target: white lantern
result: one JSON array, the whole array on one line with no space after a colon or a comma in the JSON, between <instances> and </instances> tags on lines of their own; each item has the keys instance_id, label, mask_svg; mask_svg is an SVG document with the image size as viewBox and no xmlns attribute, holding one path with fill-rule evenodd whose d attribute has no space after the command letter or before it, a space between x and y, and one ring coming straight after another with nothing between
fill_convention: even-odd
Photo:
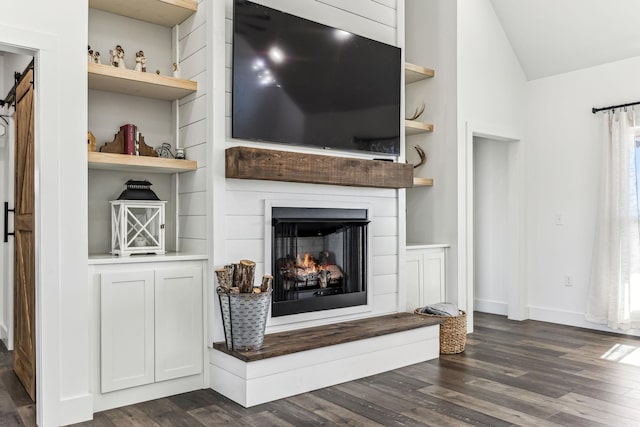
<instances>
[{"instance_id":1,"label":"white lantern","mask_svg":"<svg viewBox=\"0 0 640 427\"><path fill-rule=\"evenodd\" d=\"M120 195L119 199L111 202L112 236L111 253L115 255L126 256L134 254L165 254L165 207L166 201L157 200L157 196L149 188L151 184L146 181L127 181L127 189ZM136 198L131 200L131 196Z\"/></svg>"}]
</instances>

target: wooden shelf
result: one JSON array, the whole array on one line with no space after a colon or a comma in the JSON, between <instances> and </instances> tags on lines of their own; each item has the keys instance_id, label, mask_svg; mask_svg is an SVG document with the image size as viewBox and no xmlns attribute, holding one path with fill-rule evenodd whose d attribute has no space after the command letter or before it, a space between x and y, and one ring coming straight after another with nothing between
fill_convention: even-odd
<instances>
[{"instance_id":1,"label":"wooden shelf","mask_svg":"<svg viewBox=\"0 0 640 427\"><path fill-rule=\"evenodd\" d=\"M109 65L88 63L88 83L89 89L93 89L164 100L174 100L179 99L197 90L197 82L188 80L175 78L151 73L119 68Z\"/></svg>"},{"instance_id":2,"label":"wooden shelf","mask_svg":"<svg viewBox=\"0 0 640 427\"><path fill-rule=\"evenodd\" d=\"M172 27L181 23L197 11L197 2L193 0L89 0L89 7L151 23L157 24L168 27Z\"/></svg>"},{"instance_id":3,"label":"wooden shelf","mask_svg":"<svg viewBox=\"0 0 640 427\"><path fill-rule=\"evenodd\" d=\"M430 187L434 185L434 180L431 178L424 178L414 177L413 180L413 187L419 187L428 186Z\"/></svg>"},{"instance_id":4,"label":"wooden shelf","mask_svg":"<svg viewBox=\"0 0 640 427\"><path fill-rule=\"evenodd\" d=\"M193 171L197 169L197 162L192 160L182 160L156 157L142 156L136 156L121 154L94 152L88 152L88 161L89 169L108 170L114 171L163 173L167 174Z\"/></svg>"},{"instance_id":5,"label":"wooden shelf","mask_svg":"<svg viewBox=\"0 0 640 427\"><path fill-rule=\"evenodd\" d=\"M364 187L387 188L407 188L413 186L413 166L409 164L394 162L292 152L237 146L226 149L226 165L225 174L226 178L265 180Z\"/></svg>"},{"instance_id":6,"label":"wooden shelf","mask_svg":"<svg viewBox=\"0 0 640 427\"><path fill-rule=\"evenodd\" d=\"M433 124L424 123L417 121L409 120L405 120L405 135L411 135L428 132L433 132Z\"/></svg>"},{"instance_id":7,"label":"wooden shelf","mask_svg":"<svg viewBox=\"0 0 640 427\"><path fill-rule=\"evenodd\" d=\"M410 63L405 63L405 84L408 84L425 79L434 77L435 71L432 69L424 67Z\"/></svg>"}]
</instances>

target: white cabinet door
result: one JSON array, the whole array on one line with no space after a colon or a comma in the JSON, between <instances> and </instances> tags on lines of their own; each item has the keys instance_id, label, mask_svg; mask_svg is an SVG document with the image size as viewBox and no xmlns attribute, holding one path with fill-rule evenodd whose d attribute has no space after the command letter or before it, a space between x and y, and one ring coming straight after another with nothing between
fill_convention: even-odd
<instances>
[{"instance_id":1,"label":"white cabinet door","mask_svg":"<svg viewBox=\"0 0 640 427\"><path fill-rule=\"evenodd\" d=\"M417 308L423 306L422 301L422 290L424 282L424 276L423 259L422 254L414 251L407 251L406 262L406 304L406 309L408 312L412 312Z\"/></svg>"},{"instance_id":2,"label":"white cabinet door","mask_svg":"<svg viewBox=\"0 0 640 427\"><path fill-rule=\"evenodd\" d=\"M422 290L422 306L436 303L443 302L445 298L445 257L444 250L427 250L423 252L424 274L424 280Z\"/></svg>"},{"instance_id":3,"label":"white cabinet door","mask_svg":"<svg viewBox=\"0 0 640 427\"><path fill-rule=\"evenodd\" d=\"M408 249L406 257L406 310L411 312L416 308L445 301L446 275L446 265L445 248L436 247L432 248Z\"/></svg>"},{"instance_id":4,"label":"white cabinet door","mask_svg":"<svg viewBox=\"0 0 640 427\"><path fill-rule=\"evenodd\" d=\"M201 373L203 365L203 332L202 309L203 305L202 282L202 270L198 268L173 268L155 270L155 316L156 324L155 335L156 339L155 348L155 381L161 381Z\"/></svg>"},{"instance_id":5,"label":"white cabinet door","mask_svg":"<svg viewBox=\"0 0 640 427\"><path fill-rule=\"evenodd\" d=\"M101 299L100 303L101 359L101 393L152 383L154 379L154 278L153 271L134 271L118 273L105 273L101 275L100 282Z\"/></svg>"}]
</instances>

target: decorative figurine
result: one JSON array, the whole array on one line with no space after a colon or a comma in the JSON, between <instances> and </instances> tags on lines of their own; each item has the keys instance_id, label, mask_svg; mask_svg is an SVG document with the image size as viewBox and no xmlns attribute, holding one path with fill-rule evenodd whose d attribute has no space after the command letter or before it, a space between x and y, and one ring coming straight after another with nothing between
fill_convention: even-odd
<instances>
[{"instance_id":1,"label":"decorative figurine","mask_svg":"<svg viewBox=\"0 0 640 427\"><path fill-rule=\"evenodd\" d=\"M136 53L136 64L134 70L142 72L146 72L146 63L147 59L144 54L145 53L141 50L137 52Z\"/></svg>"},{"instance_id":2,"label":"decorative figurine","mask_svg":"<svg viewBox=\"0 0 640 427\"><path fill-rule=\"evenodd\" d=\"M111 64L115 67L122 68L126 68L126 65L124 61L124 57L125 53L121 45L116 45L115 49L111 50Z\"/></svg>"},{"instance_id":3,"label":"decorative figurine","mask_svg":"<svg viewBox=\"0 0 640 427\"><path fill-rule=\"evenodd\" d=\"M88 45L88 62L94 62L94 51L92 50L90 45Z\"/></svg>"},{"instance_id":4,"label":"decorative figurine","mask_svg":"<svg viewBox=\"0 0 640 427\"><path fill-rule=\"evenodd\" d=\"M93 54L93 63L97 64L101 64L100 56L100 52L96 51Z\"/></svg>"}]
</instances>

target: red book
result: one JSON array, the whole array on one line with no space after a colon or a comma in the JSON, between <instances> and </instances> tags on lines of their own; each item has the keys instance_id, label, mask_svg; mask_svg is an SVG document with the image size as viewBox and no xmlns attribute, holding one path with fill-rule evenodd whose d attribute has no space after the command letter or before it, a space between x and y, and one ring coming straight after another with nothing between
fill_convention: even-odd
<instances>
[{"instance_id":1,"label":"red book","mask_svg":"<svg viewBox=\"0 0 640 427\"><path fill-rule=\"evenodd\" d=\"M120 127L124 134L124 154L135 155L135 142L136 126L132 124L127 124Z\"/></svg>"}]
</instances>

